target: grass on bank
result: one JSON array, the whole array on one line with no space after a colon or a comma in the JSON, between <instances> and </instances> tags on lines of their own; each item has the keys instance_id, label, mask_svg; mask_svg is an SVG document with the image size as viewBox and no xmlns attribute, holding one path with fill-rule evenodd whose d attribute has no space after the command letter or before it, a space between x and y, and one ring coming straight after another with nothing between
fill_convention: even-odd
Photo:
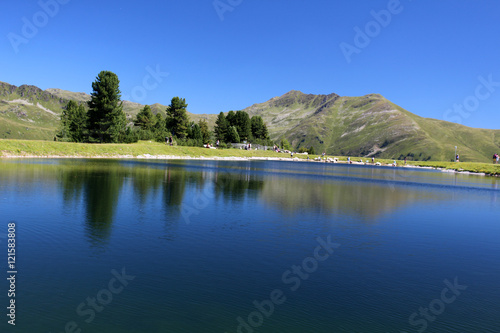
<instances>
[{"instance_id":1,"label":"grass on bank","mask_svg":"<svg viewBox=\"0 0 500 333\"><path fill-rule=\"evenodd\" d=\"M271 151L257 151L253 150L249 151L240 149L211 149L198 147L176 146L170 146L165 144L152 141L140 141L134 144L97 144L45 141L41 140L8 140L0 139L0 156L8 156L63 157L110 157L108 158L128 156L136 157L140 155L161 155L185 157L289 157L289 154L276 153ZM307 155L295 155L300 158L307 158Z\"/></svg>"},{"instance_id":2,"label":"grass on bank","mask_svg":"<svg viewBox=\"0 0 500 333\"><path fill-rule=\"evenodd\" d=\"M289 158L290 154L278 153L271 151L232 149L210 149L197 147L171 146L155 142L143 141L133 144L96 144L61 142L34 140L20 140L0 139L0 157L21 157L25 156L44 157L92 157L115 158L126 156L136 157L140 155L163 155L183 157L237 157L246 158L250 157ZM489 174L490 175L500 175L500 164L496 165L486 163L425 161L408 161L407 165L438 168ZM376 163L391 164L394 160L384 159L376 159ZM370 159L358 157L351 157L351 161L365 161ZM302 159L307 159L307 155L296 154L293 156ZM347 156L336 157L341 161L347 161ZM399 166L403 165L404 161L396 161ZM319 155L309 155L310 160Z\"/></svg>"}]
</instances>

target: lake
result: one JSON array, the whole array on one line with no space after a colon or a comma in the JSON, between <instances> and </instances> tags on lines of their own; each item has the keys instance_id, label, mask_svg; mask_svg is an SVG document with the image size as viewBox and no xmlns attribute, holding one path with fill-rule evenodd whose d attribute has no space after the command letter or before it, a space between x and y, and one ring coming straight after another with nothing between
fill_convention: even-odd
<instances>
[{"instance_id":1,"label":"lake","mask_svg":"<svg viewBox=\"0 0 500 333\"><path fill-rule=\"evenodd\" d=\"M2 268L5 277L0 285L3 312L0 332L104 332L108 333L167 332L273 332L360 332L375 333L426 332L500 332L500 179L427 170L299 162L174 160L167 161L64 159L0 159L0 243L4 256ZM15 223L15 297L7 297L10 285L7 263L8 223ZM15 299L15 327L8 323L9 301Z\"/></svg>"}]
</instances>

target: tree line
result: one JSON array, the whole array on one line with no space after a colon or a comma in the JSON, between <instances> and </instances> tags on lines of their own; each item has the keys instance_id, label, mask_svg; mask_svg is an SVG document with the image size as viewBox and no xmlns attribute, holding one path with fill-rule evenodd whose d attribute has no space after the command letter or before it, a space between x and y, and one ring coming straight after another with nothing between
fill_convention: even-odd
<instances>
[{"instance_id":1,"label":"tree line","mask_svg":"<svg viewBox=\"0 0 500 333\"><path fill-rule=\"evenodd\" d=\"M268 129L263 120L260 116L253 116L251 119L246 111L229 111L226 117L222 111L218 115L214 129L214 135L216 140L231 143L238 143L246 141L249 141L265 145L273 145L269 137Z\"/></svg>"},{"instance_id":2,"label":"tree line","mask_svg":"<svg viewBox=\"0 0 500 333\"><path fill-rule=\"evenodd\" d=\"M122 102L118 76L114 73L109 71L101 71L92 84L91 100L86 103L80 104L72 100L68 102L61 115L60 127L55 137L63 141L101 143L132 143L141 140L155 140L161 142L172 139L181 145L200 146L218 141L222 146L226 143L236 143L247 141L272 145L266 125L260 116L255 116L250 119L249 115L243 111L230 111L226 117L222 111L218 116L214 132L210 131L207 121L202 119L196 123L190 120L187 111L187 104L184 98L174 97L166 110L166 117L164 118L161 113L154 114L149 105L145 106L136 116L131 124L127 121Z\"/></svg>"},{"instance_id":3,"label":"tree line","mask_svg":"<svg viewBox=\"0 0 500 333\"><path fill-rule=\"evenodd\" d=\"M92 91L90 101L80 104L72 99L68 102L61 115L59 128L56 134L56 139L63 141L99 143L132 143L141 140L155 140L159 142L174 141L179 145L197 146L218 143L220 147L225 147L230 143L246 142L270 146L274 145L269 136L268 128L261 116L250 117L246 111L229 111L226 116L222 111L217 117L214 129L211 131L206 120L202 119L197 122L191 121L187 112L187 104L184 98L174 97L166 110L166 118L160 112L155 115L149 105L144 106L132 121L128 121L124 112L118 77L115 73L108 71L101 71L92 84ZM291 150L290 145L286 139L282 139L277 145L286 150Z\"/></svg>"}]
</instances>

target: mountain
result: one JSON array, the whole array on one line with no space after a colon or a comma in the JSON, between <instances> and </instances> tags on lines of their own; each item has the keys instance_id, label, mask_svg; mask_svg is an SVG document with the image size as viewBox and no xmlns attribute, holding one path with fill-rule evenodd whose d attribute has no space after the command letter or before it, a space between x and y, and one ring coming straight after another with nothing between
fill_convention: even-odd
<instances>
[{"instance_id":1,"label":"mountain","mask_svg":"<svg viewBox=\"0 0 500 333\"><path fill-rule=\"evenodd\" d=\"M4 82L0 82L0 138L21 139L32 139L53 140L58 126L60 115L70 99L81 103L85 103L90 100L90 95L82 92L74 92L52 88L44 90L32 85L22 85L18 87ZM132 121L134 117L145 105L128 101L123 101L123 109L129 121ZM207 120L208 124L213 127L215 123L216 115L198 114L193 114L188 112L191 120L197 122L201 119ZM165 117L167 106L156 103L150 106L154 114L160 113Z\"/></svg>"},{"instance_id":2,"label":"mountain","mask_svg":"<svg viewBox=\"0 0 500 333\"><path fill-rule=\"evenodd\" d=\"M272 139L277 140L284 137L296 148L314 146L316 153L324 152L334 155L394 158L402 158L406 156L410 159L447 161L453 158L456 145L463 160L489 162L492 155L500 149L500 130L476 129L457 124L439 120L420 117L392 103L380 95L372 94L360 97L342 97L336 94L324 95L305 94L298 91L292 91L282 96L274 98L264 103L254 105L245 109L250 116L260 115L268 125Z\"/></svg>"},{"instance_id":3,"label":"mountain","mask_svg":"<svg viewBox=\"0 0 500 333\"><path fill-rule=\"evenodd\" d=\"M34 86L24 85L20 87L13 86L6 83L0 82L0 138L50 139L54 137L56 127L59 120L59 116L65 101L58 97L42 90Z\"/></svg>"},{"instance_id":4,"label":"mountain","mask_svg":"<svg viewBox=\"0 0 500 333\"><path fill-rule=\"evenodd\" d=\"M493 153L500 151L500 130L478 129L444 121L420 117L392 103L380 95L372 94L360 97L342 97L336 94L324 95L305 94L298 91L291 91L284 95L244 109L251 116L258 115L262 117L268 126L271 138L277 141L284 137L296 148L314 146L316 153L324 152L334 155L341 155L389 158L402 158L406 156L410 159L427 160L449 160L453 158L456 145L462 160L489 162ZM90 95L57 89L43 90L35 86L25 85L18 87L0 81L0 138L15 138L52 140L58 125L60 113L69 100L75 100L83 104L90 99ZM124 100L123 105L129 121L145 106ZM217 114L190 114L191 120L207 119L210 127L214 126ZM165 113L167 106L154 103L151 107L154 113Z\"/></svg>"}]
</instances>

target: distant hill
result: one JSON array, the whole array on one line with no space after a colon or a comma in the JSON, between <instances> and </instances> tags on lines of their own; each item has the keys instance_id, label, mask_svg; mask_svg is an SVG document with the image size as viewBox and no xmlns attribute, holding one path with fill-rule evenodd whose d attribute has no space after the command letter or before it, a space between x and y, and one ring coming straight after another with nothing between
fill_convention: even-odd
<instances>
[{"instance_id":1,"label":"distant hill","mask_svg":"<svg viewBox=\"0 0 500 333\"><path fill-rule=\"evenodd\" d=\"M397 158L406 156L410 159L427 160L452 160L456 145L462 159L470 161L479 161L488 162L495 151L500 151L500 130L476 129L457 124L439 120L420 117L392 103L380 95L374 94L358 97L342 97L336 94L324 95L305 94L298 91L292 91L282 96L274 98L264 103L254 105L244 110L251 115L260 115L269 126L272 139L286 138L296 148L314 146L316 153L324 152L334 155Z\"/></svg>"},{"instance_id":2,"label":"distant hill","mask_svg":"<svg viewBox=\"0 0 500 333\"><path fill-rule=\"evenodd\" d=\"M60 115L70 99L81 103L85 103L90 100L90 95L82 92L74 92L52 88L44 90L32 85L23 85L18 87L4 82L0 82L0 138L23 139L33 139L52 140L57 129ZM145 105L128 101L123 101L123 108L128 120L132 121L134 117ZM189 113L190 119L197 122L201 119L207 120L209 126L213 127L215 123L216 115L193 114ZM161 113L165 116L167 106L156 103L150 106L154 114Z\"/></svg>"},{"instance_id":3,"label":"distant hill","mask_svg":"<svg viewBox=\"0 0 500 333\"><path fill-rule=\"evenodd\" d=\"M268 126L271 138L277 141L284 137L296 148L314 146L316 153L324 152L334 155L342 155L391 158L402 158L407 155L409 159L422 160L449 160L453 158L456 145L463 160L489 162L492 154L500 151L500 130L476 129L444 121L420 117L392 103L380 95L374 94L358 97L342 97L336 94L324 95L305 94L298 91L292 91L282 96L276 97L266 102L252 105L244 110L251 116L261 115ZM0 81L0 138L33 139L52 140L58 125L60 113L70 99L84 104L90 99L90 95L57 89L42 90L36 86L24 85L17 87ZM134 102L124 101L124 110L129 121L145 106ZM207 120L211 128L215 125L216 114L190 114L190 118L196 122L202 118ZM159 112L165 114L167 106L154 103L151 107L155 114Z\"/></svg>"}]
</instances>

